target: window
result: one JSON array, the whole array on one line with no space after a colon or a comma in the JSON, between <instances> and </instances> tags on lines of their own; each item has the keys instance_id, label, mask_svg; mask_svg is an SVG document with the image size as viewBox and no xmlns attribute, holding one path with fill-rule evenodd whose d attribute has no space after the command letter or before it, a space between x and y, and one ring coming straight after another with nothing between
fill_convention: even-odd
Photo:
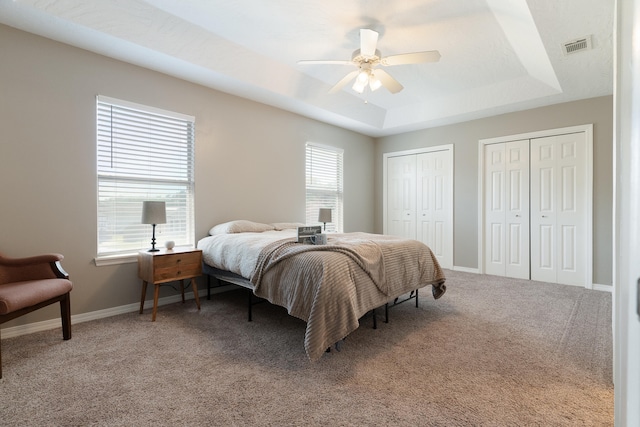
<instances>
[{"instance_id":1,"label":"window","mask_svg":"<svg viewBox=\"0 0 640 427\"><path fill-rule=\"evenodd\" d=\"M146 200L165 201L167 223L156 226L156 238L160 246L167 240L173 240L178 245L193 245L194 238L194 118L192 117L105 97L97 96L97 103L98 246L97 251L98 257L103 256L132 253L151 246L152 226L141 224L142 202Z\"/></svg>"},{"instance_id":2,"label":"window","mask_svg":"<svg viewBox=\"0 0 640 427\"><path fill-rule=\"evenodd\" d=\"M306 224L318 224L319 208L330 208L332 212L332 222L326 224L326 231L343 232L343 151L334 147L325 146L307 142L306 149Z\"/></svg>"}]
</instances>

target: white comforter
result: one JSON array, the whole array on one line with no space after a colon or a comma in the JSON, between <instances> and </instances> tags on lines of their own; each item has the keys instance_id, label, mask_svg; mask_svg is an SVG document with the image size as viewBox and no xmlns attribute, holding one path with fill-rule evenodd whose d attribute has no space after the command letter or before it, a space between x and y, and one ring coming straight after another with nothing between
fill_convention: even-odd
<instances>
[{"instance_id":1,"label":"white comforter","mask_svg":"<svg viewBox=\"0 0 640 427\"><path fill-rule=\"evenodd\" d=\"M203 261L208 265L223 270L232 272L248 279L251 277L257 264L258 257L262 249L271 243L280 240L290 238L294 239L297 238L297 230L293 229L280 230L282 231L247 232L241 233L223 234L205 237L198 242L197 248L203 250Z\"/></svg>"}]
</instances>

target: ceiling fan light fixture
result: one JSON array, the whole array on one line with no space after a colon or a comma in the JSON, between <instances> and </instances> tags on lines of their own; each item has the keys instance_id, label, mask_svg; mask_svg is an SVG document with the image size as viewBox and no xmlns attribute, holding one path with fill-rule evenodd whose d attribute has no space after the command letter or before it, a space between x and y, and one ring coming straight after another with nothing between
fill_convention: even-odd
<instances>
[{"instance_id":1,"label":"ceiling fan light fixture","mask_svg":"<svg viewBox=\"0 0 640 427\"><path fill-rule=\"evenodd\" d=\"M360 48L354 51L350 61L336 60L321 60L301 61L297 63L322 64L349 64L354 65L358 68L350 72L330 89L328 93L336 93L355 79L352 88L355 92L362 94L368 84L372 92L384 86L392 95L403 90L403 86L387 72L377 67L378 65L385 66L415 64L440 61L441 54L437 51L428 51L405 53L382 57L380 52L376 47L379 35L377 31L366 29L360 29Z\"/></svg>"},{"instance_id":2,"label":"ceiling fan light fixture","mask_svg":"<svg viewBox=\"0 0 640 427\"><path fill-rule=\"evenodd\" d=\"M369 75L368 72L363 70L358 75L356 81L364 86L368 83L369 79Z\"/></svg>"},{"instance_id":3,"label":"ceiling fan light fixture","mask_svg":"<svg viewBox=\"0 0 640 427\"><path fill-rule=\"evenodd\" d=\"M371 91L374 91L378 89L382 86L382 82L374 76L372 74L369 79L369 84Z\"/></svg>"},{"instance_id":4,"label":"ceiling fan light fixture","mask_svg":"<svg viewBox=\"0 0 640 427\"><path fill-rule=\"evenodd\" d=\"M357 78L352 87L352 88L354 91L361 94L364 90L366 86L367 82L362 82L358 79Z\"/></svg>"}]
</instances>

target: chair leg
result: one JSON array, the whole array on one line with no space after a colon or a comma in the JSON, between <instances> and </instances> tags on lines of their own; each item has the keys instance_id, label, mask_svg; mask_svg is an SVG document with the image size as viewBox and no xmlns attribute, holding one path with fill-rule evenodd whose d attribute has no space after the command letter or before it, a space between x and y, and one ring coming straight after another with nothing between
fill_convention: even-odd
<instances>
[{"instance_id":1,"label":"chair leg","mask_svg":"<svg viewBox=\"0 0 640 427\"><path fill-rule=\"evenodd\" d=\"M71 325L70 302L70 293L67 293L60 301L60 308L62 324L63 334L63 339L67 340L71 339Z\"/></svg>"},{"instance_id":2,"label":"chair leg","mask_svg":"<svg viewBox=\"0 0 640 427\"><path fill-rule=\"evenodd\" d=\"M2 366L1 349L1 337L0 339L0 380L2 377Z\"/></svg>"}]
</instances>

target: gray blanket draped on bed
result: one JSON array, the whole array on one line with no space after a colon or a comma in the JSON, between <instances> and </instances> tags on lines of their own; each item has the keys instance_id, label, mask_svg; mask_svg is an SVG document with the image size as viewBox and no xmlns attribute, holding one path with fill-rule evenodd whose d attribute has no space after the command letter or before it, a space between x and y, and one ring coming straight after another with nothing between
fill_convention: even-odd
<instances>
[{"instance_id":1,"label":"gray blanket draped on bed","mask_svg":"<svg viewBox=\"0 0 640 427\"><path fill-rule=\"evenodd\" d=\"M299 244L289 239L275 242L264 248L259 255L258 262L251 279L255 295L286 308L290 314L307 322L305 337L305 350L311 360L319 359L328 347L344 338L359 326L358 319L371 310L403 294L427 285L434 285L434 297L439 298L446 289L444 285L444 275L434 255L427 246L417 241L401 239L364 233L350 233L349 237L336 237L331 239L331 244L319 246Z\"/></svg>"}]
</instances>

